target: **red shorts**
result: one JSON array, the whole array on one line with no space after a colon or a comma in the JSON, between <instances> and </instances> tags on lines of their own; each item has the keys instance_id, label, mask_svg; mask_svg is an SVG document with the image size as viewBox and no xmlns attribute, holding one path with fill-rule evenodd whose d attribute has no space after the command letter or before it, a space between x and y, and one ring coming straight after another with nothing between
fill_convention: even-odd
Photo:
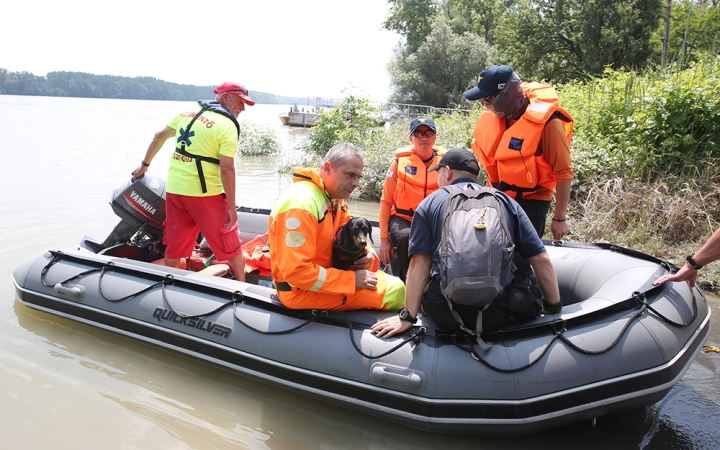
<instances>
[{"instance_id":1,"label":"red shorts","mask_svg":"<svg viewBox=\"0 0 720 450\"><path fill-rule=\"evenodd\" d=\"M195 197L166 193L166 217L163 241L166 246L165 257L172 259L186 258L191 256L199 231L203 234L217 260L226 261L242 254L242 244L237 223L232 227L226 227L228 203L225 194L202 197Z\"/></svg>"}]
</instances>

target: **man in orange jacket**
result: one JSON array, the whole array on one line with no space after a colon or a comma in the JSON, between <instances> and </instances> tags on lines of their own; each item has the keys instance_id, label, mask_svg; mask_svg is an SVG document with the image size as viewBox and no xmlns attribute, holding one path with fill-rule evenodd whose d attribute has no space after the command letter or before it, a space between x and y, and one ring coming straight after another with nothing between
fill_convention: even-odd
<instances>
[{"instance_id":1,"label":"man in orange jacket","mask_svg":"<svg viewBox=\"0 0 720 450\"><path fill-rule=\"evenodd\" d=\"M342 270L332 267L332 243L338 229L349 221L351 217L345 201L357 187L364 168L364 152L354 144L342 143L332 147L325 156L319 169L297 167L293 171L293 184L280 195L270 215L268 240L273 277L280 301L288 308L301 309L351 310L369 308L373 309L398 310L404 303L405 286L400 279L378 270L379 260L368 243L368 255L357 260L350 270Z\"/></svg>"},{"instance_id":2,"label":"man in orange jacket","mask_svg":"<svg viewBox=\"0 0 720 450\"><path fill-rule=\"evenodd\" d=\"M504 65L494 65L482 71L479 76L477 86L463 93L468 100L482 100L487 110L483 112L473 133L472 149L488 175L488 184L502 191L517 201L529 217L539 236L543 236L552 198L555 193L555 207L550 229L554 240L559 240L569 232L566 221L572 181L574 177L570 153L570 141L572 136L573 120L569 113L560 106L556 91L550 86L534 82L524 84L511 67Z\"/></svg>"},{"instance_id":3,"label":"man in orange jacket","mask_svg":"<svg viewBox=\"0 0 720 450\"><path fill-rule=\"evenodd\" d=\"M384 182L379 214L380 234L381 241L380 250L380 261L384 264L388 264L393 254L397 256L400 277L404 282L409 265L408 243L412 218L420 202L438 189L437 172L427 172L428 168L436 165L446 151L435 146L437 129L433 119L426 116L420 116L411 121L409 138L411 145L400 148L395 153L395 157L388 170Z\"/></svg>"}]
</instances>

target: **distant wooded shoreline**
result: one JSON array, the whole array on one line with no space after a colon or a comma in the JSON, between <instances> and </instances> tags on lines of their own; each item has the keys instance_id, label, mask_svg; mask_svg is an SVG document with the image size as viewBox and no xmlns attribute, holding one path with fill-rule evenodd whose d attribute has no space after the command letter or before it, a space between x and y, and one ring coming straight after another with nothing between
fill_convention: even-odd
<instances>
[{"instance_id":1,"label":"distant wooded shoreline","mask_svg":"<svg viewBox=\"0 0 720 450\"><path fill-rule=\"evenodd\" d=\"M50 72L45 76L38 76L28 72L13 72L0 68L0 95L25 95L71 97L153 100L190 101L213 98L215 86L198 86L173 83L150 77L126 77L106 75L98 75L80 72ZM315 104L315 98L283 96L249 89L250 95L258 104Z\"/></svg>"}]
</instances>

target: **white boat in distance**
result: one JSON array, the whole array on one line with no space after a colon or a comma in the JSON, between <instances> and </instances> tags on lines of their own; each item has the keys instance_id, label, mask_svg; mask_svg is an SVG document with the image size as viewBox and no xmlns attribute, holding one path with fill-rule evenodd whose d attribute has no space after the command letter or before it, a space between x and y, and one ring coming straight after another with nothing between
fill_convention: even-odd
<instances>
[{"instance_id":1,"label":"white boat in distance","mask_svg":"<svg viewBox=\"0 0 720 450\"><path fill-rule=\"evenodd\" d=\"M279 115L281 122L285 125L303 127L311 127L317 125L320 119L320 115L317 108L308 106L309 107L300 109L296 102L289 111Z\"/></svg>"}]
</instances>

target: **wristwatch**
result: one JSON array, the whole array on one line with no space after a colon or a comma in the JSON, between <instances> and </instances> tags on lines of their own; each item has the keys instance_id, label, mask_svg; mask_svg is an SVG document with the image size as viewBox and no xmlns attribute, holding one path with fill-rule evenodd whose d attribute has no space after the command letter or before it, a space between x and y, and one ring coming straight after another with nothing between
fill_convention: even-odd
<instances>
[{"instance_id":1,"label":"wristwatch","mask_svg":"<svg viewBox=\"0 0 720 450\"><path fill-rule=\"evenodd\" d=\"M407 308L406 307L402 307L399 311L399 316L402 321L406 321L412 323L410 324L414 324L416 323L418 319L414 317L411 316Z\"/></svg>"},{"instance_id":2,"label":"wristwatch","mask_svg":"<svg viewBox=\"0 0 720 450\"><path fill-rule=\"evenodd\" d=\"M563 303L562 299L557 303L556 304L552 304L543 299L542 301L542 305L545 310L549 313L553 314L557 313L561 311L563 307Z\"/></svg>"},{"instance_id":3,"label":"wristwatch","mask_svg":"<svg viewBox=\"0 0 720 450\"><path fill-rule=\"evenodd\" d=\"M703 266L696 263L694 259L693 258L695 255L695 253L693 253L686 257L686 261L696 270L700 270Z\"/></svg>"}]
</instances>

